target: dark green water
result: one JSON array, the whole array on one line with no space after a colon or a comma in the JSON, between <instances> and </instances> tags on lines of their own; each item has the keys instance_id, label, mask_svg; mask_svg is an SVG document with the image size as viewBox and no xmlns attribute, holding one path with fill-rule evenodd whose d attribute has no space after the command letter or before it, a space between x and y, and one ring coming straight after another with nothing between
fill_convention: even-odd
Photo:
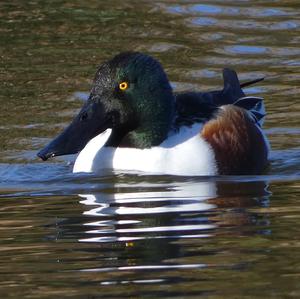
<instances>
[{"instance_id":1,"label":"dark green water","mask_svg":"<svg viewBox=\"0 0 300 299\"><path fill-rule=\"evenodd\" d=\"M300 1L183 1L58 1L1 1L0 6L0 102L1 106L0 119L0 298L6 298L212 298L300 298L300 292L300 65ZM67 159L58 159L42 164L36 157L36 152L66 125L81 105L80 92L88 92L96 67L104 60L123 50L138 50L154 55L162 62L176 90L210 90L222 86L221 71L224 66L234 67L242 81L265 75L265 81L246 90L247 94L262 95L266 100L267 117L265 127L272 146L270 170L263 176L249 177L187 178L182 177L118 175L104 177L73 175Z\"/></svg>"}]
</instances>

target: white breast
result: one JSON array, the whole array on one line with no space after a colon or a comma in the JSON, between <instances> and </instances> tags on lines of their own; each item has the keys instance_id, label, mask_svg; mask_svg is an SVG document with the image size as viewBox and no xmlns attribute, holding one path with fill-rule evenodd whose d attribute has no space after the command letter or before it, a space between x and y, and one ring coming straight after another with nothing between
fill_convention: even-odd
<instances>
[{"instance_id":1,"label":"white breast","mask_svg":"<svg viewBox=\"0 0 300 299\"><path fill-rule=\"evenodd\" d=\"M79 154L74 165L73 172L91 172L100 173L105 169L112 169L120 171L143 172L154 174L191 175L213 175L217 174L217 169L214 154L209 144L200 137L201 125L195 125L189 128L187 127L182 128L178 133L172 135L159 146L147 149L119 148L103 147L112 132L110 129L92 139Z\"/></svg>"}]
</instances>

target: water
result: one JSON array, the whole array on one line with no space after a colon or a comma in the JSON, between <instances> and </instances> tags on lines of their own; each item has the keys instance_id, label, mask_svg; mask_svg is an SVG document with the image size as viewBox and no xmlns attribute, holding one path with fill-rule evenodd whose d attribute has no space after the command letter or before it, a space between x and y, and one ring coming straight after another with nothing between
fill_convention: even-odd
<instances>
[{"instance_id":1,"label":"water","mask_svg":"<svg viewBox=\"0 0 300 299\"><path fill-rule=\"evenodd\" d=\"M0 121L0 226L1 230L0 265L0 298L134 298L138 297L161 298L300 298L300 292L300 203L300 150L299 51L300 4L296 1L169 1L89 1L86 5L79 1L39 1L2 1L0 5L1 56ZM226 177L184 177L111 174L101 177L90 175L73 175L67 157L43 163L36 158L36 152L66 125L82 104L81 99L89 89L97 64L123 50L138 50L154 55L162 62L176 90L210 90L222 86L221 69L226 66L234 68L242 81L264 76L266 81L246 89L247 93L265 97L268 115L264 126L272 146L270 170L262 176Z\"/></svg>"}]
</instances>

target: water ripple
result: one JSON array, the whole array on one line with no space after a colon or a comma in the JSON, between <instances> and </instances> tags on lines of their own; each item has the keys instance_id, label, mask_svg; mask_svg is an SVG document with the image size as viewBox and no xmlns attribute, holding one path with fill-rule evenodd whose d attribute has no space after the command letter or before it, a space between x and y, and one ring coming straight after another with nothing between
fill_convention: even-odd
<instances>
[{"instance_id":1,"label":"water ripple","mask_svg":"<svg viewBox=\"0 0 300 299\"><path fill-rule=\"evenodd\" d=\"M173 0L151 1L5 1L1 7L1 57L5 64L1 71L1 104L0 225L1 229L0 264L2 297L23 298L99 298L196 298L203 297L224 298L269 298L270 294L277 298L299 297L299 195L300 178L299 99L300 14L298 1L252 1L248 0L226 1L177 1ZM226 66L236 70L241 82L263 76L265 80L246 89L247 93L264 97L267 109L266 130L272 146L270 168L265 175L252 176L190 177L154 176L118 173L108 173L104 176L73 174L70 162L59 158L43 164L35 158L36 152L70 121L81 101L86 101L92 78L98 65L119 52L130 50L148 52L162 63L176 91L190 90L203 91L222 87L221 70Z\"/></svg>"},{"instance_id":2,"label":"water ripple","mask_svg":"<svg viewBox=\"0 0 300 299\"><path fill-rule=\"evenodd\" d=\"M288 17L293 16L298 14L290 8L285 7L279 8L274 8L254 7L250 8L246 6L247 7L236 7L228 5L220 5L198 4L192 5L178 5L164 6L165 10L170 13L184 15L184 14L197 15L201 14L202 15L210 15L231 16L229 17L236 16L244 16L256 18L276 18Z\"/></svg>"}]
</instances>

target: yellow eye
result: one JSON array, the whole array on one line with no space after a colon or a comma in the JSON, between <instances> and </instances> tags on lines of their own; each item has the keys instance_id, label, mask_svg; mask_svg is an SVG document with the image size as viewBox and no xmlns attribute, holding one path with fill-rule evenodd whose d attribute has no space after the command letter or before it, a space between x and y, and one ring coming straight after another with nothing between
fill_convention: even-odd
<instances>
[{"instance_id":1,"label":"yellow eye","mask_svg":"<svg viewBox=\"0 0 300 299\"><path fill-rule=\"evenodd\" d=\"M119 86L120 90L124 90L123 91L127 89L128 87L128 83L124 81L125 82L120 83Z\"/></svg>"}]
</instances>

